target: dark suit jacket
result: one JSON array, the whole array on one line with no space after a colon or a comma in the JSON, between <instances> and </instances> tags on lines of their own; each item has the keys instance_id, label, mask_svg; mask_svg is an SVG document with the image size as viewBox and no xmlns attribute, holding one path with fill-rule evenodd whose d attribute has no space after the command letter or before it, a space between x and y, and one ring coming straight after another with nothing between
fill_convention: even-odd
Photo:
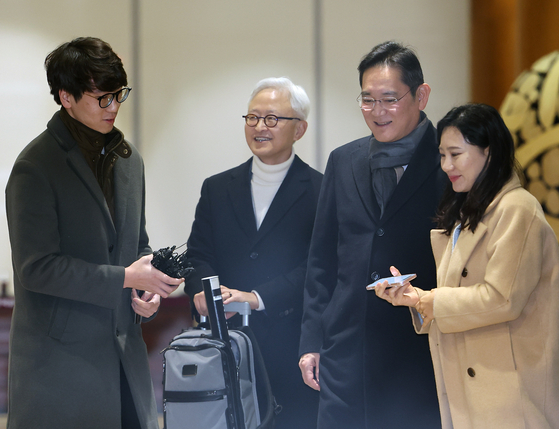
<instances>
[{"instance_id":1,"label":"dark suit jacket","mask_svg":"<svg viewBox=\"0 0 559 429\"><path fill-rule=\"evenodd\" d=\"M409 427L430 429L437 427L438 411L433 372L426 338L418 336L409 326L409 310L403 307L395 308L365 289L366 285L379 278L390 276L389 267L394 264L403 274L417 273L416 285L429 290L436 285L435 266L429 240L429 231L434 227L432 220L446 179L440 170L439 157L434 128L429 126L387 206L383 218L379 219L380 210L373 195L368 156L369 136L335 149L330 155L321 191L311 246L305 292L305 302L300 353L320 352L320 392L319 428L396 428Z\"/></svg>"},{"instance_id":2,"label":"dark suit jacket","mask_svg":"<svg viewBox=\"0 0 559 429\"><path fill-rule=\"evenodd\" d=\"M16 160L6 188L6 207L14 270L15 304L11 328L8 426L16 428L120 428L120 361L124 368L135 402L142 428L158 428L157 413L145 346L139 325L134 325L134 314L131 308L131 289L123 289L124 269L140 256L151 252L145 228L144 207L144 167L140 156L135 148L130 158L117 160L114 170L115 204L116 220L114 224L101 189L76 142L56 113L48 124L47 129L24 149Z\"/></svg>"},{"instance_id":3,"label":"dark suit jacket","mask_svg":"<svg viewBox=\"0 0 559 429\"><path fill-rule=\"evenodd\" d=\"M298 346L307 258L322 175L308 166L296 156L261 225L257 231L251 195L251 171L252 159L237 167L209 178L205 180L188 243L188 253L196 271L186 284L185 289L191 296L202 290L201 278L212 275L218 275L222 285L244 291L257 290L265 305L265 310L252 312L250 324L262 350L274 392L279 403L284 406L283 416L288 416L299 392L313 393L303 384L298 364Z\"/></svg>"}]
</instances>

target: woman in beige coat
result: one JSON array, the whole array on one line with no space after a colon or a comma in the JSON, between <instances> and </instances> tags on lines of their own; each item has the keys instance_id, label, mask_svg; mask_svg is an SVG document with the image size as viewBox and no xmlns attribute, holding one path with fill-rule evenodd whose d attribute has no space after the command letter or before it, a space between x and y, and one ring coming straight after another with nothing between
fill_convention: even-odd
<instances>
[{"instance_id":1,"label":"woman in beige coat","mask_svg":"<svg viewBox=\"0 0 559 429\"><path fill-rule=\"evenodd\" d=\"M389 289L387 281L376 287L376 294L394 305L410 305L414 327L418 333L429 333L442 419L444 428L559 428L559 248L556 236L546 220L540 205L534 197L522 188L514 167L514 147L512 138L497 111L490 106L470 104L453 109L437 124L442 168L452 182L440 203L437 220L439 228L431 232L431 240L438 271L436 289L427 292L407 284ZM395 267L390 267L394 276L400 273Z\"/></svg>"}]
</instances>

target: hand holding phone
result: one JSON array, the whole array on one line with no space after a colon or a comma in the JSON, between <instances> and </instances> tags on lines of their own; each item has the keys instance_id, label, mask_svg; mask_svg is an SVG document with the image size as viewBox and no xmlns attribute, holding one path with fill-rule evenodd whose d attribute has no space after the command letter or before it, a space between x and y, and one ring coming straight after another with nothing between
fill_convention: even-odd
<instances>
[{"instance_id":1,"label":"hand holding phone","mask_svg":"<svg viewBox=\"0 0 559 429\"><path fill-rule=\"evenodd\" d=\"M385 281L389 282L388 283L387 289L394 287L400 287L409 282L418 276L415 274L408 274L404 275L396 276L392 277L382 278L366 286L366 290L374 290L377 285L381 284Z\"/></svg>"}]
</instances>

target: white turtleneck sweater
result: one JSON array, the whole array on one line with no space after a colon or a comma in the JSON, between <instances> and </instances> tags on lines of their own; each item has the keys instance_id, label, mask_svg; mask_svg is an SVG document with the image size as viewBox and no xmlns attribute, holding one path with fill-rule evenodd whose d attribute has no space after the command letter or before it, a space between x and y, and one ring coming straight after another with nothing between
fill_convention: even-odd
<instances>
[{"instance_id":1,"label":"white turtleneck sweater","mask_svg":"<svg viewBox=\"0 0 559 429\"><path fill-rule=\"evenodd\" d=\"M266 214L294 159L295 154L293 150L290 157L287 161L280 164L270 165L263 163L257 156L253 156L251 186L253 207L255 215L257 229L259 229Z\"/></svg>"},{"instance_id":2,"label":"white turtleneck sweater","mask_svg":"<svg viewBox=\"0 0 559 429\"><path fill-rule=\"evenodd\" d=\"M290 157L287 161L280 164L270 165L263 163L257 156L253 156L252 168L251 185L253 207L255 215L257 229L259 229L278 190L286 176L289 169L293 162L295 155L293 150ZM257 291L253 290L258 300L259 304L257 311L261 311L265 309L264 303L261 297Z\"/></svg>"}]
</instances>

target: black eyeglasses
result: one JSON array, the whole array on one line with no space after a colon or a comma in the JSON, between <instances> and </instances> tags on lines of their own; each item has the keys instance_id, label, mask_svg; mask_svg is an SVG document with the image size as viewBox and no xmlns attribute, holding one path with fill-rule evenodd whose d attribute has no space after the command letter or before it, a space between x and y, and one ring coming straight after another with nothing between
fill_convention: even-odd
<instances>
[{"instance_id":1,"label":"black eyeglasses","mask_svg":"<svg viewBox=\"0 0 559 429\"><path fill-rule=\"evenodd\" d=\"M379 99L375 99L367 95L362 94L358 96L357 101L360 107L364 111L372 111L377 103L381 108L389 109L393 107L411 91L411 87L405 94L398 98L394 97L387 97Z\"/></svg>"},{"instance_id":2,"label":"black eyeglasses","mask_svg":"<svg viewBox=\"0 0 559 429\"><path fill-rule=\"evenodd\" d=\"M128 87L125 87L120 90L113 93L108 93L98 97L85 93L84 94L97 99L99 103L100 108L107 108L111 104L114 98L119 103L123 103L128 97L132 88Z\"/></svg>"},{"instance_id":3,"label":"black eyeglasses","mask_svg":"<svg viewBox=\"0 0 559 429\"><path fill-rule=\"evenodd\" d=\"M275 127L280 119L285 120L300 120L302 119L291 117L281 117L274 115L267 115L264 117L260 117L256 115L252 114L248 114L248 115L241 116L245 119L246 124L250 127L256 127L260 119L263 119L266 127L271 128Z\"/></svg>"}]
</instances>

